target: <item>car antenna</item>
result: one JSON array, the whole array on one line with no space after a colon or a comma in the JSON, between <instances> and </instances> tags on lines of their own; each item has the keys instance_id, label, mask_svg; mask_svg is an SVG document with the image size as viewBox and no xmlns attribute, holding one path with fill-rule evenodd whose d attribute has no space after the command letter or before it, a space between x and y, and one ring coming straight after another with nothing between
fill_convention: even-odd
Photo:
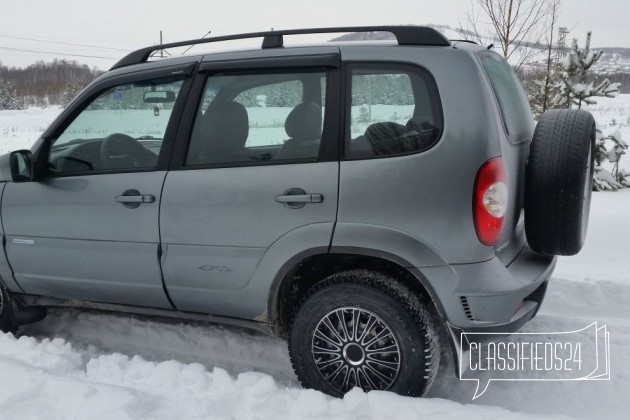
<instances>
[{"instance_id":1,"label":"car antenna","mask_svg":"<svg viewBox=\"0 0 630 420\"><path fill-rule=\"evenodd\" d=\"M489 44L487 47L488 51L489 50L494 48L494 44Z\"/></svg>"},{"instance_id":2,"label":"car antenna","mask_svg":"<svg viewBox=\"0 0 630 420\"><path fill-rule=\"evenodd\" d=\"M181 55L183 55L188 52L191 48L192 48L197 44L193 44L183 52L182 53ZM210 30L200 38L202 39L209 35L212 31Z\"/></svg>"}]
</instances>

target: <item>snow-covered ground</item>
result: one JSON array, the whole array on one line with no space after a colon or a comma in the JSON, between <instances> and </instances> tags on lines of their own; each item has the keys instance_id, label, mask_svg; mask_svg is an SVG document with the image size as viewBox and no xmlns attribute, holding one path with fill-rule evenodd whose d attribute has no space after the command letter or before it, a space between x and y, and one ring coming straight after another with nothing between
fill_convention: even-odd
<instances>
[{"instance_id":1,"label":"snow-covered ground","mask_svg":"<svg viewBox=\"0 0 630 420\"><path fill-rule=\"evenodd\" d=\"M30 108L26 110L4 110L0 111L0 155L9 151L19 149L29 148L60 112L60 108L55 106L44 109L38 108Z\"/></svg>"},{"instance_id":2,"label":"snow-covered ground","mask_svg":"<svg viewBox=\"0 0 630 420\"><path fill-rule=\"evenodd\" d=\"M589 110L594 116L599 128L604 136L608 136L614 134L617 130L626 143L630 144L630 94L622 94L614 98L593 98L598 104L585 106L585 109ZM625 170L630 171L630 155L627 154L621 158L619 166ZM604 166L610 169L608 162ZM612 146L608 143L607 147Z\"/></svg>"},{"instance_id":3,"label":"snow-covered ground","mask_svg":"<svg viewBox=\"0 0 630 420\"><path fill-rule=\"evenodd\" d=\"M513 418L528 418L533 415L625 419L630 409L630 311L630 267L628 238L630 234L630 190L594 194L589 232L585 247L578 256L560 259L541 312L522 330L534 332L579 330L595 321L607 325L610 333L612 379L607 381L553 382L512 382L492 383L485 394L472 403L475 383L458 381L450 364L445 365L426 399L403 398L386 392L363 393L355 389L340 401L314 391L301 389L291 369L285 343L281 340L232 328L106 313L59 309L52 310L44 321L24 329L20 338L0 332L0 419L192 419L255 419L310 418L314 419ZM60 110L54 109L0 112L0 153L29 146ZM626 139L630 139L630 123L623 124L630 115L630 95L623 95L621 99L603 100L591 109L606 131L613 118Z\"/></svg>"}]
</instances>

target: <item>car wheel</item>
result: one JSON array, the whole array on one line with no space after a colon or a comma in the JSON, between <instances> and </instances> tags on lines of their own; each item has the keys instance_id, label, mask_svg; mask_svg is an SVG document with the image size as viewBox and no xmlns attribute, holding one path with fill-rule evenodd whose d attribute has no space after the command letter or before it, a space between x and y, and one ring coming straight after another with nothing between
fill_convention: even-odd
<instances>
[{"instance_id":1,"label":"car wheel","mask_svg":"<svg viewBox=\"0 0 630 420\"><path fill-rule=\"evenodd\" d=\"M536 252L549 255L575 255L580 251L585 239L588 223L591 199L594 164L595 132L595 121L589 112L581 110L549 110L542 115L536 128L531 146L526 173L525 210L525 226L527 239L530 246Z\"/></svg>"},{"instance_id":2,"label":"car wheel","mask_svg":"<svg viewBox=\"0 0 630 420\"><path fill-rule=\"evenodd\" d=\"M311 289L296 308L289 334L289 351L294 370L303 386L316 389L330 395L340 397L355 386L367 390L388 390L402 395L421 396L427 391L436 375L439 366L440 348L438 335L428 308L417 296L394 279L382 274L360 270L353 270L332 275Z\"/></svg>"},{"instance_id":3,"label":"car wheel","mask_svg":"<svg viewBox=\"0 0 630 420\"><path fill-rule=\"evenodd\" d=\"M9 296L6 292L6 290L0 282L0 331L7 332L13 332L17 329L12 320Z\"/></svg>"}]
</instances>

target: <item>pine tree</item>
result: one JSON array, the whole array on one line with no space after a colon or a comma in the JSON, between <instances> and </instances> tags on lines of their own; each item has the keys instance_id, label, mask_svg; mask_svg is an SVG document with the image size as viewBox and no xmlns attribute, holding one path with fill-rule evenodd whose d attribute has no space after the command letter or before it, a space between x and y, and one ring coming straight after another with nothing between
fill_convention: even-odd
<instances>
[{"instance_id":1,"label":"pine tree","mask_svg":"<svg viewBox=\"0 0 630 420\"><path fill-rule=\"evenodd\" d=\"M560 82L563 76L558 66L554 65L549 69L538 69L534 71L532 79L527 81L525 85L529 103L535 119L538 120L545 111L554 107L555 103L555 99L560 93Z\"/></svg>"},{"instance_id":2,"label":"pine tree","mask_svg":"<svg viewBox=\"0 0 630 420\"><path fill-rule=\"evenodd\" d=\"M598 97L616 97L620 92L621 83L611 83L607 78L595 85L595 82L586 83L587 74L592 67L602 56L604 50L592 50L590 46L592 33L587 33L585 48L579 48L577 39L573 39L571 50L561 61L562 71L562 80L557 86L560 92L554 100L555 106L569 108L576 105L579 110L583 104L591 105L597 103L591 98ZM625 176L618 168L619 160L629 147L621 138L620 132L616 132L609 136L605 136L597 129L594 176L593 181L593 189L597 191L619 189L629 185ZM613 165L612 173L602 165L607 161ZM612 149L607 148L607 144L612 144Z\"/></svg>"},{"instance_id":3,"label":"pine tree","mask_svg":"<svg viewBox=\"0 0 630 420\"><path fill-rule=\"evenodd\" d=\"M0 79L0 110L14 110L23 108L23 102L18 96L14 87L10 81Z\"/></svg>"},{"instance_id":4,"label":"pine tree","mask_svg":"<svg viewBox=\"0 0 630 420\"><path fill-rule=\"evenodd\" d=\"M626 172L619 168L619 161L629 148L628 144L622 139L619 130L605 138L599 129L597 135L593 187L594 191L615 190L630 187L630 178ZM607 161L614 165L610 171L602 166ZM611 149L607 149L607 142L612 143Z\"/></svg>"},{"instance_id":5,"label":"pine tree","mask_svg":"<svg viewBox=\"0 0 630 420\"><path fill-rule=\"evenodd\" d=\"M85 83L77 82L70 82L66 84L65 88L59 95L58 99L58 103L61 107L65 108L78 94L85 86Z\"/></svg>"},{"instance_id":6,"label":"pine tree","mask_svg":"<svg viewBox=\"0 0 630 420\"><path fill-rule=\"evenodd\" d=\"M554 100L555 105L559 107L571 108L574 105L581 109L582 104L596 104L592 97L616 97L619 93L620 83L611 83L607 78L596 85L592 82L586 84L586 76L591 67L601 58L604 50L592 50L590 46L592 33L588 31L587 35L585 48L579 48L577 39L573 39L571 50L563 59L561 63L563 71L562 77L562 81L559 85L560 92Z\"/></svg>"}]
</instances>

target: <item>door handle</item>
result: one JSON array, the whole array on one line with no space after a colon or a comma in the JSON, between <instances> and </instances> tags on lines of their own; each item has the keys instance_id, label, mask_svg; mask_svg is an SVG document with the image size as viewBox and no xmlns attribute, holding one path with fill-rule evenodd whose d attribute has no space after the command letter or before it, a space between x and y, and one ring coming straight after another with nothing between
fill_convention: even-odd
<instances>
[{"instance_id":1,"label":"door handle","mask_svg":"<svg viewBox=\"0 0 630 420\"><path fill-rule=\"evenodd\" d=\"M144 195L130 196L120 195L115 198L115 202L122 203L152 203L155 201L155 197L152 195Z\"/></svg>"},{"instance_id":2,"label":"door handle","mask_svg":"<svg viewBox=\"0 0 630 420\"><path fill-rule=\"evenodd\" d=\"M307 193L303 190L299 188L291 188L282 194L275 197L276 202L283 203L288 207L293 209L297 209L302 208L308 203L323 203L323 195L318 193Z\"/></svg>"},{"instance_id":3,"label":"door handle","mask_svg":"<svg viewBox=\"0 0 630 420\"><path fill-rule=\"evenodd\" d=\"M284 195L280 195L275 198L277 202L284 203L319 203L323 202L323 195L315 193L314 194Z\"/></svg>"},{"instance_id":4,"label":"door handle","mask_svg":"<svg viewBox=\"0 0 630 420\"><path fill-rule=\"evenodd\" d=\"M134 209L138 207L143 203L152 203L155 201L155 197L152 195L142 195L139 191L132 189L123 192L122 195L115 196L115 201L122 204L126 208Z\"/></svg>"}]
</instances>

